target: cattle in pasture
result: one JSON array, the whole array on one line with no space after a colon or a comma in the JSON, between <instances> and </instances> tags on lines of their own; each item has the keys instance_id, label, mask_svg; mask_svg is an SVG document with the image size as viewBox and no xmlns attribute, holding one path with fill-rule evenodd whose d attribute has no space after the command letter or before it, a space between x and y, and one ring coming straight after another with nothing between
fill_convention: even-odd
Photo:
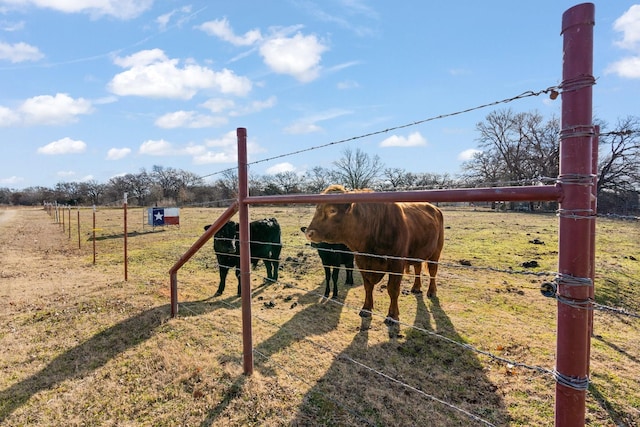
<instances>
[{"instance_id":1,"label":"cattle in pasture","mask_svg":"<svg viewBox=\"0 0 640 427\"><path fill-rule=\"evenodd\" d=\"M331 288L331 281L333 284L333 291L332 298L335 299L338 297L338 288L337 284L341 265L345 265L346 278L345 285L353 285L354 256L347 246L341 243L311 242L311 246L316 248L321 259L325 274L325 288L324 297L328 298ZM301 232L306 232L306 227L301 227Z\"/></svg>"},{"instance_id":2,"label":"cattle in pasture","mask_svg":"<svg viewBox=\"0 0 640 427\"><path fill-rule=\"evenodd\" d=\"M269 218L250 222L250 250L251 264L255 270L260 259L264 262L268 281L273 282L278 281L279 261L282 246L281 241L281 227L275 218ZM229 269L234 269L238 280L238 295L241 295L240 270L239 224L233 221L228 221L215 233L213 245L220 271L220 284L214 296L220 296L225 289L226 279ZM205 225L204 230L208 229L211 225Z\"/></svg>"},{"instance_id":3,"label":"cattle in pasture","mask_svg":"<svg viewBox=\"0 0 640 427\"><path fill-rule=\"evenodd\" d=\"M317 205L314 215L305 232L306 238L313 242L343 243L356 253L355 260L362 276L365 290L365 300L359 315L364 318L370 317L373 306L373 288L388 273L387 291L390 297L390 304L386 320L391 336L398 330L399 313L398 300L403 272L411 266L414 266L415 278L411 293L422 293L420 276L423 262L427 260L430 279L427 297L435 297L437 292L436 279L439 258L443 247L444 239L443 214L437 207L427 202L415 203L370 202L365 203L321 203ZM342 185L331 185L322 194L337 193L348 193Z\"/></svg>"}]
</instances>

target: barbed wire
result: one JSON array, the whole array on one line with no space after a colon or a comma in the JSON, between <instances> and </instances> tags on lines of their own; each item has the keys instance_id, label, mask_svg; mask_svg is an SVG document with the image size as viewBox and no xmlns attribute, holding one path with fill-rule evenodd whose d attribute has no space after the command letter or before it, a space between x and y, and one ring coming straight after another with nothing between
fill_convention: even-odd
<instances>
[{"instance_id":1,"label":"barbed wire","mask_svg":"<svg viewBox=\"0 0 640 427\"><path fill-rule=\"evenodd\" d=\"M544 94L557 95L562 86L553 86L537 91L529 90L512 97L487 103L473 107L449 113L447 113L384 129L360 135L342 139L282 154L251 162L247 165L254 165L279 159L315 150L345 143L402 129L415 126L429 122L468 113L474 111L502 104L513 102L517 100ZM203 175L199 178L205 178L237 169L237 167L233 167L206 175Z\"/></svg>"},{"instance_id":2,"label":"barbed wire","mask_svg":"<svg viewBox=\"0 0 640 427\"><path fill-rule=\"evenodd\" d=\"M424 260L417 258L390 256L341 250L339 249L322 249L326 252L345 254L351 253L355 255L365 256L375 258L400 260L404 261L426 263L451 268L478 271L489 271L495 273L541 277L546 276L558 276L558 272L548 271L540 271L505 269L487 266L472 266L447 262ZM593 309L613 313L624 315L631 317L640 318L640 315L621 308L612 307L592 302ZM379 270L372 270L362 269L355 266L352 268L341 266L345 271L379 273ZM402 272L392 272L384 271L384 273L389 275L410 276L416 276L415 274L407 273L406 269ZM546 295L543 288L547 281L539 287L521 287L523 288L540 290L544 296L555 296L555 289L552 295ZM577 305L570 300L559 298L559 302L575 307ZM266 245L270 243L255 241L250 241L251 244L258 245ZM240 254L224 254L232 257L239 258ZM305 246L292 246L298 249L309 249ZM267 258L254 257L254 259L261 260L271 260ZM235 239L229 238L218 238L222 240L230 241ZM286 261L279 261L280 264L286 264ZM228 268L232 268L235 266L226 266L222 266ZM585 308L581 304L579 308ZM428 276L424 277L428 280Z\"/></svg>"},{"instance_id":3,"label":"barbed wire","mask_svg":"<svg viewBox=\"0 0 640 427\"><path fill-rule=\"evenodd\" d=\"M542 367L534 366L512 360L499 356L487 351L476 348L469 344L460 342L435 332L424 329L417 326L394 320L397 324L405 327L445 341L465 349L488 357L492 359L503 363L525 368L543 373L553 374L553 371ZM278 283L284 284L285 286L310 293L318 296L324 298L323 294L309 289L300 287L292 283L279 281ZM352 312L359 313L360 309L351 306L333 298L328 300L330 304L335 304L347 309ZM372 315L387 320L387 316L374 310L370 310Z\"/></svg>"}]
</instances>

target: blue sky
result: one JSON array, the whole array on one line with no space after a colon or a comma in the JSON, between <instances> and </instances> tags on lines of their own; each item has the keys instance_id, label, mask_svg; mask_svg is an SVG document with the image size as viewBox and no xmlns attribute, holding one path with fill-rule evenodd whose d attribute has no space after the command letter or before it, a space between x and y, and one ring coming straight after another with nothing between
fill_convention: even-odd
<instances>
[{"instance_id":1,"label":"blue sky","mask_svg":"<svg viewBox=\"0 0 640 427\"><path fill-rule=\"evenodd\" d=\"M59 182L94 180L105 183L114 176L151 169L153 165L183 169L216 180L216 173L235 165L236 127L248 128L250 163L375 132L509 98L526 91L538 91L561 83L562 59L561 15L579 2L556 0L518 2L503 0L434 2L430 1L307 0L198 2L167 0L0 0L0 187L54 186ZM475 126L495 109L510 108L516 111L537 111L547 117L560 114L560 101L539 96L326 147L251 165L250 172L258 175L288 171L302 173L315 166L329 167L349 148L380 156L385 166L419 172L459 174L461 162L477 148ZM640 2L619 0L596 2L594 115L614 125L618 117L640 114Z\"/></svg>"}]
</instances>

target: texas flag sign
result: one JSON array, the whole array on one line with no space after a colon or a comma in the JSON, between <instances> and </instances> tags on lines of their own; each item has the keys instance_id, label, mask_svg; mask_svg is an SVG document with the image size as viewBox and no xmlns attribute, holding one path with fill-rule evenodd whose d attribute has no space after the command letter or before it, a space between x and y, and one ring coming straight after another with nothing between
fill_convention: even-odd
<instances>
[{"instance_id":1,"label":"texas flag sign","mask_svg":"<svg viewBox=\"0 0 640 427\"><path fill-rule=\"evenodd\" d=\"M148 208L148 224L154 226L179 225L179 208L166 208L157 207L153 208Z\"/></svg>"}]
</instances>

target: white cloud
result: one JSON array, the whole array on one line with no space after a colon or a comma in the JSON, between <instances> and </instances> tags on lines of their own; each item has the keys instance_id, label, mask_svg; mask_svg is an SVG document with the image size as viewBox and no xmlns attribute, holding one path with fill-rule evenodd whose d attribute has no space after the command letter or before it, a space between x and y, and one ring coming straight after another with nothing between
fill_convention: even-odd
<instances>
[{"instance_id":1,"label":"white cloud","mask_svg":"<svg viewBox=\"0 0 640 427\"><path fill-rule=\"evenodd\" d=\"M75 176L76 173L73 171L59 171L55 174L58 176L64 178Z\"/></svg>"},{"instance_id":2,"label":"white cloud","mask_svg":"<svg viewBox=\"0 0 640 427\"><path fill-rule=\"evenodd\" d=\"M427 141L419 132L415 132L406 137L394 135L382 141L379 145L381 147L408 147L423 146L427 145Z\"/></svg>"},{"instance_id":3,"label":"white cloud","mask_svg":"<svg viewBox=\"0 0 640 427\"><path fill-rule=\"evenodd\" d=\"M350 110L332 109L326 111L320 112L300 119L285 128L283 132L290 134L306 134L323 131L323 128L316 124L319 122L324 121L350 114L352 114Z\"/></svg>"},{"instance_id":4,"label":"white cloud","mask_svg":"<svg viewBox=\"0 0 640 427\"><path fill-rule=\"evenodd\" d=\"M192 6L188 5L181 8L172 10L171 12L161 15L156 19L156 23L158 23L159 29L162 31L166 30L170 22L174 16L182 16L177 19L176 25L180 26L180 25L186 21L186 19L183 15L191 12Z\"/></svg>"},{"instance_id":5,"label":"white cloud","mask_svg":"<svg viewBox=\"0 0 640 427\"><path fill-rule=\"evenodd\" d=\"M640 78L640 56L633 57L628 57L609 65L606 69L604 73L613 73L625 78L637 79Z\"/></svg>"},{"instance_id":6,"label":"white cloud","mask_svg":"<svg viewBox=\"0 0 640 427\"><path fill-rule=\"evenodd\" d=\"M220 113L224 111L233 108L235 105L235 101L228 99L216 98L212 98L199 105L209 110L213 113Z\"/></svg>"},{"instance_id":7,"label":"white cloud","mask_svg":"<svg viewBox=\"0 0 640 427\"><path fill-rule=\"evenodd\" d=\"M1 23L0 21L0 30L7 32L13 32L23 30L25 27L25 21L11 22L6 21L2 21Z\"/></svg>"},{"instance_id":8,"label":"white cloud","mask_svg":"<svg viewBox=\"0 0 640 427\"><path fill-rule=\"evenodd\" d=\"M38 48L22 42L14 44L9 44L0 42L0 60L7 60L12 63L16 63L28 61L37 61L43 58L44 56Z\"/></svg>"},{"instance_id":9,"label":"white cloud","mask_svg":"<svg viewBox=\"0 0 640 427\"><path fill-rule=\"evenodd\" d=\"M24 181L24 178L16 176L13 176L5 178L0 178L0 184L5 185L14 185L20 183Z\"/></svg>"},{"instance_id":10,"label":"white cloud","mask_svg":"<svg viewBox=\"0 0 640 427\"><path fill-rule=\"evenodd\" d=\"M640 4L636 4L631 6L622 16L615 21L613 26L614 30L624 33L621 41L617 42L616 44L625 49L635 50L640 44Z\"/></svg>"},{"instance_id":11,"label":"white cloud","mask_svg":"<svg viewBox=\"0 0 640 427\"><path fill-rule=\"evenodd\" d=\"M260 30L256 29L247 32L241 36L237 36L234 32L226 18L222 18L222 19L206 22L196 27L209 35L215 36L236 46L250 46L255 44L262 40L262 36Z\"/></svg>"},{"instance_id":12,"label":"white cloud","mask_svg":"<svg viewBox=\"0 0 640 427\"><path fill-rule=\"evenodd\" d=\"M640 79L640 4L633 5L620 17L615 21L613 26L614 30L622 33L622 39L614 44L624 49L633 52L628 56L611 64L605 69L605 73L612 73L624 78L636 79Z\"/></svg>"},{"instance_id":13,"label":"white cloud","mask_svg":"<svg viewBox=\"0 0 640 427\"><path fill-rule=\"evenodd\" d=\"M243 96L250 92L252 84L248 78L236 75L233 71L226 69L215 71L190 62L181 67L178 59L169 59L161 49L153 49L139 52L125 58L117 57L113 63L129 69L114 76L108 86L113 93L123 96L127 95L142 96L156 98L191 99L199 90L212 89L224 94Z\"/></svg>"},{"instance_id":14,"label":"white cloud","mask_svg":"<svg viewBox=\"0 0 640 427\"><path fill-rule=\"evenodd\" d=\"M26 124L49 125L58 125L76 122L78 115L89 114L94 111L91 102L82 98L74 99L67 94L63 93L59 93L54 96L46 95L38 96L25 100L17 110Z\"/></svg>"},{"instance_id":15,"label":"white cloud","mask_svg":"<svg viewBox=\"0 0 640 427\"><path fill-rule=\"evenodd\" d=\"M246 105L238 108L230 112L230 116L234 117L238 116L242 116L259 112L272 107L276 105L278 99L274 96L271 97L263 101L253 101Z\"/></svg>"},{"instance_id":16,"label":"white cloud","mask_svg":"<svg viewBox=\"0 0 640 427\"><path fill-rule=\"evenodd\" d=\"M290 75L304 83L309 82L319 77L321 57L322 53L329 49L328 47L321 43L315 35L310 35L306 36L298 33L292 37L277 36L267 40L260 46L260 53L266 65L270 67L275 73Z\"/></svg>"},{"instance_id":17,"label":"white cloud","mask_svg":"<svg viewBox=\"0 0 640 427\"><path fill-rule=\"evenodd\" d=\"M14 125L20 123L20 116L12 110L8 108L0 106L0 127L6 127Z\"/></svg>"},{"instance_id":18,"label":"white cloud","mask_svg":"<svg viewBox=\"0 0 640 427\"><path fill-rule=\"evenodd\" d=\"M171 143L162 139L158 140L148 140L142 143L139 149L139 153L148 155L157 156L162 156L173 155L175 152Z\"/></svg>"},{"instance_id":19,"label":"white cloud","mask_svg":"<svg viewBox=\"0 0 640 427\"><path fill-rule=\"evenodd\" d=\"M471 74L471 71L467 69L461 68L451 68L453 69L449 69L449 74L453 76L458 76L467 75Z\"/></svg>"},{"instance_id":20,"label":"white cloud","mask_svg":"<svg viewBox=\"0 0 640 427\"><path fill-rule=\"evenodd\" d=\"M205 150L194 156L193 161L196 164L229 163L233 163L237 162L237 139L236 130L228 132L221 137L216 139L210 139L205 141ZM266 151L251 139L247 141L247 152L249 156Z\"/></svg>"},{"instance_id":21,"label":"white cloud","mask_svg":"<svg viewBox=\"0 0 640 427\"><path fill-rule=\"evenodd\" d=\"M287 126L284 130L285 133L290 134L297 135L315 133L320 132L324 129L314 123L304 121L300 121Z\"/></svg>"},{"instance_id":22,"label":"white cloud","mask_svg":"<svg viewBox=\"0 0 640 427\"><path fill-rule=\"evenodd\" d=\"M228 119L225 117L199 114L194 111L175 111L177 112L168 113L158 118L155 122L156 126L167 129L184 127L187 128L195 128L216 127L224 125L228 123Z\"/></svg>"},{"instance_id":23,"label":"white cloud","mask_svg":"<svg viewBox=\"0 0 640 427\"><path fill-rule=\"evenodd\" d=\"M125 20L133 18L138 16L152 6L154 0L92 0L88 1L72 0L12 0L3 2L7 7L12 6L20 7L25 6L31 6L39 8L46 8L65 13L84 13L89 14L94 18L100 17L106 15Z\"/></svg>"},{"instance_id":24,"label":"white cloud","mask_svg":"<svg viewBox=\"0 0 640 427\"><path fill-rule=\"evenodd\" d=\"M337 88L341 90L355 89L360 87L360 85L355 81L351 80L348 80L340 82L337 84Z\"/></svg>"},{"instance_id":25,"label":"white cloud","mask_svg":"<svg viewBox=\"0 0 640 427\"><path fill-rule=\"evenodd\" d=\"M463 151L458 154L457 159L460 161L467 161L472 160L477 153L481 153L482 151L481 150L473 149L468 149Z\"/></svg>"},{"instance_id":26,"label":"white cloud","mask_svg":"<svg viewBox=\"0 0 640 427\"><path fill-rule=\"evenodd\" d=\"M78 140L74 140L68 137L66 137L59 140L50 143L44 146L37 149L37 153L47 155L74 154L83 153L86 149L87 145L85 142Z\"/></svg>"},{"instance_id":27,"label":"white cloud","mask_svg":"<svg viewBox=\"0 0 640 427\"><path fill-rule=\"evenodd\" d=\"M296 168L292 164L287 162L283 162L275 165L267 169L266 168L266 173L269 174L275 174L287 172L295 172Z\"/></svg>"},{"instance_id":28,"label":"white cloud","mask_svg":"<svg viewBox=\"0 0 640 427\"><path fill-rule=\"evenodd\" d=\"M127 156L133 151L129 148L112 148L108 150L108 151L106 159L109 160L118 160L123 158Z\"/></svg>"},{"instance_id":29,"label":"white cloud","mask_svg":"<svg viewBox=\"0 0 640 427\"><path fill-rule=\"evenodd\" d=\"M289 75L301 82L306 83L316 79L319 75L321 68L320 64L322 55L329 48L314 35L304 35L298 31L303 26L277 27L271 27L269 36L263 36L259 29L253 29L240 36L235 34L227 18L207 22L196 27L206 33L236 46L247 46L252 47L249 52L245 52L239 55L234 61L251 53L256 46L266 65L275 73ZM354 65L357 63L347 63L336 67L337 70ZM289 35L297 31L294 36Z\"/></svg>"}]
</instances>

